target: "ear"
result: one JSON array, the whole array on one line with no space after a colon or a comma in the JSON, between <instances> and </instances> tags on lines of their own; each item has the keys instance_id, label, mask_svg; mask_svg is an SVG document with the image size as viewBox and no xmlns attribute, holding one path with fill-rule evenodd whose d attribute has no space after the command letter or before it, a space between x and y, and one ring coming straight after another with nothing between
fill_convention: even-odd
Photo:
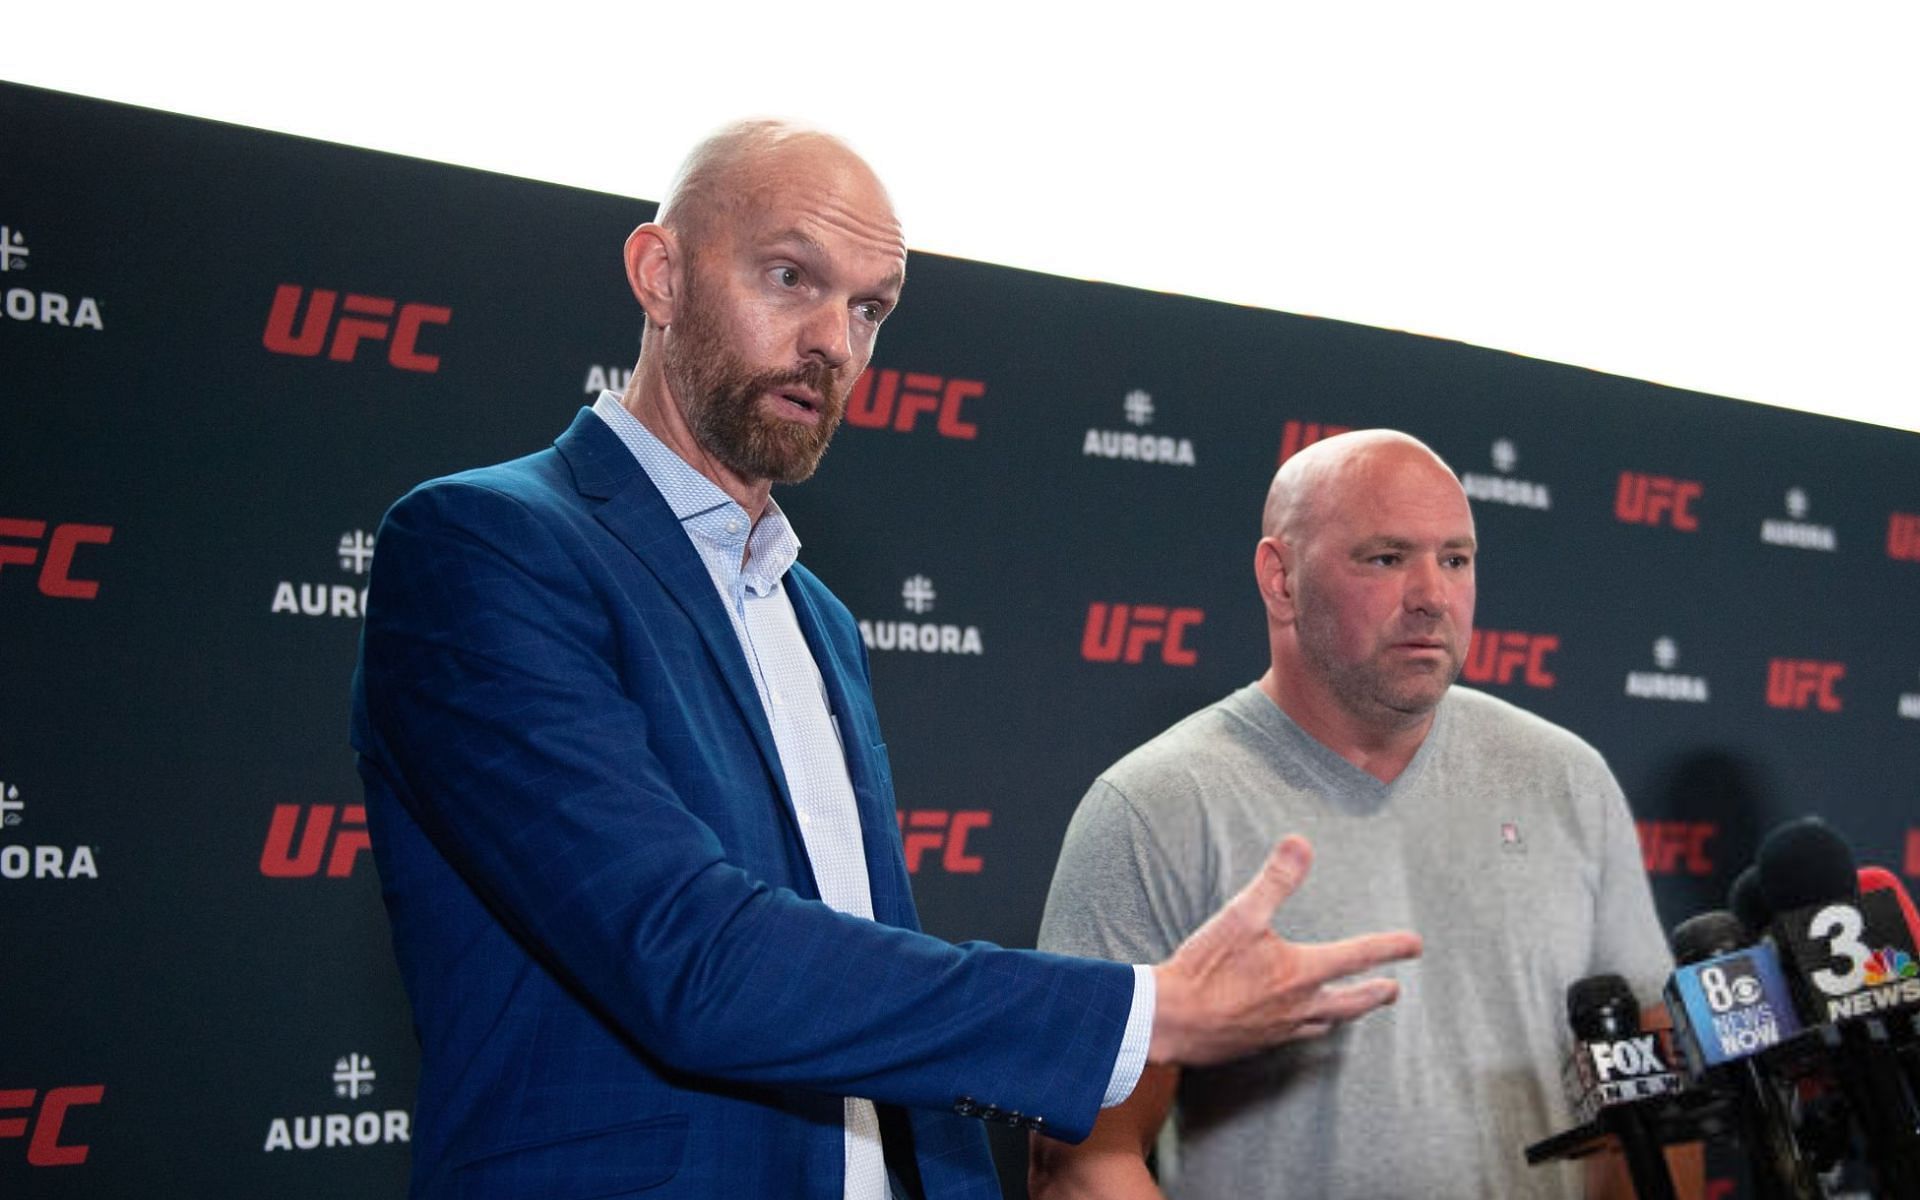
<instances>
[{"instance_id":1,"label":"ear","mask_svg":"<svg viewBox=\"0 0 1920 1200\"><path fill-rule=\"evenodd\" d=\"M647 315L650 324L661 327L669 326L674 318L674 311L683 264L680 250L672 232L659 224L650 222L637 227L626 240L624 252L625 266L631 289Z\"/></svg>"},{"instance_id":2,"label":"ear","mask_svg":"<svg viewBox=\"0 0 1920 1200\"><path fill-rule=\"evenodd\" d=\"M1283 624L1292 622L1295 615L1293 571L1296 561L1293 549L1276 537L1264 537L1257 543L1254 566L1257 584L1265 607L1270 617Z\"/></svg>"}]
</instances>

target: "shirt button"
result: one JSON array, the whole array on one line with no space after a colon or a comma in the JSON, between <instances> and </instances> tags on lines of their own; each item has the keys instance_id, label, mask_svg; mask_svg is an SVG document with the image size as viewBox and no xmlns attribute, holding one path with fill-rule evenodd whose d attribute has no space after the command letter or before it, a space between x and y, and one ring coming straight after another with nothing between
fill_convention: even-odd
<instances>
[{"instance_id":1,"label":"shirt button","mask_svg":"<svg viewBox=\"0 0 1920 1200\"><path fill-rule=\"evenodd\" d=\"M740 523L736 520L729 520L726 525L726 532L736 534L740 531Z\"/></svg>"}]
</instances>

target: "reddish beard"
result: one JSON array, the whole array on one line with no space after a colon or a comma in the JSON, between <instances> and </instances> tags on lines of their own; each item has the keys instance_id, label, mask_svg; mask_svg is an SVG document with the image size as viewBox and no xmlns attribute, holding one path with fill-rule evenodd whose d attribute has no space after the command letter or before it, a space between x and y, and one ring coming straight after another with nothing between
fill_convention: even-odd
<instances>
[{"instance_id":1,"label":"reddish beard","mask_svg":"<svg viewBox=\"0 0 1920 1200\"><path fill-rule=\"evenodd\" d=\"M694 439L713 458L743 479L792 483L810 478L844 415L848 388L834 367L814 359L795 369L755 371L742 362L729 343L721 316L705 301L693 277L698 270L688 272L680 309L663 361L664 372ZM817 421L813 424L784 420L762 411L763 396L790 388L806 388L816 400Z\"/></svg>"}]
</instances>

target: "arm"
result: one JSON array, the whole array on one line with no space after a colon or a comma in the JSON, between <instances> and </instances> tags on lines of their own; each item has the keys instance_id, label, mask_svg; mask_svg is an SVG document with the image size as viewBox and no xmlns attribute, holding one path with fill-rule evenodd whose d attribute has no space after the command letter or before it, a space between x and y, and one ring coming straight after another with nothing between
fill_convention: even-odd
<instances>
[{"instance_id":1,"label":"arm","mask_svg":"<svg viewBox=\"0 0 1920 1200\"><path fill-rule=\"evenodd\" d=\"M614 606L632 597L606 594L608 544L497 490L456 483L420 490L396 507L384 527L364 645L357 742L373 779L528 951L664 1064L706 1077L799 1086L919 1107L949 1108L962 1094L1038 1116L1071 1137L1089 1130L1113 1060L1133 983L1128 968L961 946L844 915L766 883L727 858L727 844L695 810L751 809L755 820L781 820L764 765L751 749L723 743L740 725L703 649L670 597L637 595L645 610L615 627ZM621 662L657 670L630 688ZM1058 1065L1035 1071L1040 1045Z\"/></svg>"},{"instance_id":2,"label":"arm","mask_svg":"<svg viewBox=\"0 0 1920 1200\"><path fill-rule=\"evenodd\" d=\"M1171 1107L1177 1087L1179 1069L1166 1066L1147 1066L1131 1096L1119 1106L1103 1110L1088 1140L1078 1145L1069 1145L1038 1134L1030 1135L1028 1187L1032 1200L1160 1200L1162 1195L1147 1167L1146 1158Z\"/></svg>"}]
</instances>

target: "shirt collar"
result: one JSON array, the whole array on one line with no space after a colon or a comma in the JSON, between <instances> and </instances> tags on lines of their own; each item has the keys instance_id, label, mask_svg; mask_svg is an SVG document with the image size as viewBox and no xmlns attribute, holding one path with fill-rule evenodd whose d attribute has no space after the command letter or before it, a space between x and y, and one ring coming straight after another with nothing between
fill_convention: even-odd
<instances>
[{"instance_id":1,"label":"shirt collar","mask_svg":"<svg viewBox=\"0 0 1920 1200\"><path fill-rule=\"evenodd\" d=\"M726 551L730 570L755 595L765 595L795 562L801 544L782 510L770 497L758 523L751 522L744 508L662 442L623 406L617 393L603 389L592 410L629 449L695 544ZM749 560L744 571L738 566L744 549Z\"/></svg>"}]
</instances>

